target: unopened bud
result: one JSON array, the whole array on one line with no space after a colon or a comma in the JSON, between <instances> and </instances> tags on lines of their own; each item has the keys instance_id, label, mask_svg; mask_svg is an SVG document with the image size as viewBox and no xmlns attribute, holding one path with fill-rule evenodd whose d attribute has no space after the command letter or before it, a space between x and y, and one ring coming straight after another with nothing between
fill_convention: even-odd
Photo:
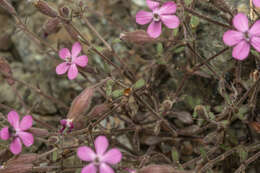
<instances>
[{"instance_id":1,"label":"unopened bud","mask_svg":"<svg viewBox=\"0 0 260 173\"><path fill-rule=\"evenodd\" d=\"M172 173L174 172L174 168L170 166L166 165L149 165L145 167L140 169L138 172L139 173Z\"/></svg>"},{"instance_id":2,"label":"unopened bud","mask_svg":"<svg viewBox=\"0 0 260 173\"><path fill-rule=\"evenodd\" d=\"M6 164L7 168L10 165L22 164L26 164L31 163L37 160L38 156L38 155L34 153L30 153L28 154L22 154L17 157L14 158L9 160Z\"/></svg>"},{"instance_id":3,"label":"unopened bud","mask_svg":"<svg viewBox=\"0 0 260 173\"><path fill-rule=\"evenodd\" d=\"M60 15L64 17L68 17L69 16L69 12L70 12L68 7L62 7L60 10Z\"/></svg>"},{"instance_id":4,"label":"unopened bud","mask_svg":"<svg viewBox=\"0 0 260 173\"><path fill-rule=\"evenodd\" d=\"M94 106L88 115L88 116L90 119L94 118L94 119L99 117L110 109L110 105L108 104L104 103L99 105Z\"/></svg>"},{"instance_id":5,"label":"unopened bud","mask_svg":"<svg viewBox=\"0 0 260 173\"><path fill-rule=\"evenodd\" d=\"M58 16L57 12L50 7L49 6L47 3L41 0L39 0L34 3L35 6L41 13L46 15L50 17L56 17Z\"/></svg>"},{"instance_id":6,"label":"unopened bud","mask_svg":"<svg viewBox=\"0 0 260 173\"><path fill-rule=\"evenodd\" d=\"M13 15L16 15L17 14L13 6L6 0L0 0L0 6L4 9L9 13Z\"/></svg>"},{"instance_id":7,"label":"unopened bud","mask_svg":"<svg viewBox=\"0 0 260 173\"><path fill-rule=\"evenodd\" d=\"M25 173L32 172L33 166L33 164L13 164L11 165L3 167L5 168L0 169L0 173Z\"/></svg>"},{"instance_id":8,"label":"unopened bud","mask_svg":"<svg viewBox=\"0 0 260 173\"><path fill-rule=\"evenodd\" d=\"M83 90L73 101L70 107L69 112L67 115L67 120L71 120L69 121L73 122L74 126L76 126L75 122L81 122L77 120L80 118L82 118L82 115L85 114L88 109L92 99L95 89L96 88L91 87Z\"/></svg>"},{"instance_id":9,"label":"unopened bud","mask_svg":"<svg viewBox=\"0 0 260 173\"><path fill-rule=\"evenodd\" d=\"M44 24L43 28L45 36L47 36L54 33L57 33L60 29L61 28L59 24L60 23L60 19L58 18L51 18L47 21L48 22Z\"/></svg>"},{"instance_id":10,"label":"unopened bud","mask_svg":"<svg viewBox=\"0 0 260 173\"><path fill-rule=\"evenodd\" d=\"M120 35L120 39L124 41L133 43L143 45L141 44L149 43L153 43L157 40L151 37L143 30L137 30L132 32L122 33Z\"/></svg>"},{"instance_id":11,"label":"unopened bud","mask_svg":"<svg viewBox=\"0 0 260 173\"><path fill-rule=\"evenodd\" d=\"M78 34L75 30L70 24L65 21L63 23L64 27L70 36L70 37L76 41L79 39Z\"/></svg>"},{"instance_id":12,"label":"unopened bud","mask_svg":"<svg viewBox=\"0 0 260 173\"><path fill-rule=\"evenodd\" d=\"M40 137L45 137L49 135L49 133L47 129L35 128L33 127L28 130L28 131L35 135L35 136Z\"/></svg>"}]
</instances>

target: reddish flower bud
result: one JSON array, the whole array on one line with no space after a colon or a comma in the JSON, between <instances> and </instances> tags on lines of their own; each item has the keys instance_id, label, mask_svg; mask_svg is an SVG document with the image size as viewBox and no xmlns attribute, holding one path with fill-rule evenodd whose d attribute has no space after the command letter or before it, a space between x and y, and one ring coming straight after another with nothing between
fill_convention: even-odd
<instances>
[{"instance_id":1,"label":"reddish flower bud","mask_svg":"<svg viewBox=\"0 0 260 173\"><path fill-rule=\"evenodd\" d=\"M50 7L49 6L47 3L41 0L39 0L34 3L35 6L41 13L46 15L50 17L56 17L58 16L57 12Z\"/></svg>"},{"instance_id":2,"label":"reddish flower bud","mask_svg":"<svg viewBox=\"0 0 260 173\"><path fill-rule=\"evenodd\" d=\"M17 14L13 6L6 0L0 0L0 6L12 15L16 15Z\"/></svg>"},{"instance_id":3,"label":"reddish flower bud","mask_svg":"<svg viewBox=\"0 0 260 173\"><path fill-rule=\"evenodd\" d=\"M92 99L95 89L91 87L83 90L73 101L70 107L69 112L67 115L67 119L71 119L73 121L80 115L85 114L88 109Z\"/></svg>"},{"instance_id":4,"label":"reddish flower bud","mask_svg":"<svg viewBox=\"0 0 260 173\"><path fill-rule=\"evenodd\" d=\"M186 171L178 170L169 165L149 165L145 167L140 169L140 170L137 171L137 173L196 173L193 171Z\"/></svg>"},{"instance_id":5,"label":"reddish flower bud","mask_svg":"<svg viewBox=\"0 0 260 173\"><path fill-rule=\"evenodd\" d=\"M138 172L139 173L173 173L175 169L173 167L166 165L149 165L145 167L140 169Z\"/></svg>"},{"instance_id":6,"label":"reddish flower bud","mask_svg":"<svg viewBox=\"0 0 260 173\"><path fill-rule=\"evenodd\" d=\"M44 24L43 28L45 36L47 36L54 33L57 33L60 29L61 28L59 24L60 24L60 19L58 18L51 18L47 21L48 22Z\"/></svg>"},{"instance_id":7,"label":"reddish flower bud","mask_svg":"<svg viewBox=\"0 0 260 173\"><path fill-rule=\"evenodd\" d=\"M62 128L60 131L61 133L66 129L68 128L69 132L74 128L76 129L80 129L83 128L84 124L84 121L81 120L85 117L82 115L84 115L88 109L92 99L95 89L96 88L91 87L89 88L87 88L80 93L73 101L70 107L69 112L67 115L67 119L64 119L60 121Z\"/></svg>"},{"instance_id":8,"label":"reddish flower bud","mask_svg":"<svg viewBox=\"0 0 260 173\"><path fill-rule=\"evenodd\" d=\"M137 30L132 32L122 33L120 35L120 39L124 41L133 43L142 45L146 43L153 43L157 41L158 40L151 37L143 30Z\"/></svg>"},{"instance_id":9,"label":"reddish flower bud","mask_svg":"<svg viewBox=\"0 0 260 173\"><path fill-rule=\"evenodd\" d=\"M10 164L10 166L20 164L26 164L31 163L37 160L38 156L38 155L34 153L31 153L27 154L22 154L17 157L14 158L9 160L6 164L7 168Z\"/></svg>"},{"instance_id":10,"label":"reddish flower bud","mask_svg":"<svg viewBox=\"0 0 260 173\"><path fill-rule=\"evenodd\" d=\"M110 105L105 103L97 105L95 107L91 109L90 114L89 112L88 116L90 119L94 119L99 117L110 109Z\"/></svg>"},{"instance_id":11,"label":"reddish flower bud","mask_svg":"<svg viewBox=\"0 0 260 173\"><path fill-rule=\"evenodd\" d=\"M33 164L13 164L11 165L3 167L5 168L0 169L0 173L25 173L32 172Z\"/></svg>"},{"instance_id":12,"label":"reddish flower bud","mask_svg":"<svg viewBox=\"0 0 260 173\"><path fill-rule=\"evenodd\" d=\"M70 36L70 37L76 41L78 40L78 34L72 26L65 21L64 20L63 25L64 27Z\"/></svg>"},{"instance_id":13,"label":"reddish flower bud","mask_svg":"<svg viewBox=\"0 0 260 173\"><path fill-rule=\"evenodd\" d=\"M30 132L34 135L40 137L45 137L49 135L49 133L47 129L35 128L33 127L29 129L28 132Z\"/></svg>"}]
</instances>

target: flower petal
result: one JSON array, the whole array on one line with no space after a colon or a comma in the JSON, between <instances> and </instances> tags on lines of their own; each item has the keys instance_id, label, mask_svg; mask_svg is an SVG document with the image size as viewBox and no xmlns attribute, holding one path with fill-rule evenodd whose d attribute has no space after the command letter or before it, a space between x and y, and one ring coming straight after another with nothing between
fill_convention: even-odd
<instances>
[{"instance_id":1,"label":"flower petal","mask_svg":"<svg viewBox=\"0 0 260 173\"><path fill-rule=\"evenodd\" d=\"M253 3L256 7L260 7L260 0L253 0Z\"/></svg>"},{"instance_id":2,"label":"flower petal","mask_svg":"<svg viewBox=\"0 0 260 173\"><path fill-rule=\"evenodd\" d=\"M19 132L18 135L22 140L23 144L27 147L31 146L34 142L34 138L32 134L27 132Z\"/></svg>"},{"instance_id":3,"label":"flower petal","mask_svg":"<svg viewBox=\"0 0 260 173\"><path fill-rule=\"evenodd\" d=\"M177 7L175 3L176 2L170 1L169 2L165 2L160 8L159 10L159 14L163 15L164 14L174 14L176 11Z\"/></svg>"},{"instance_id":4,"label":"flower petal","mask_svg":"<svg viewBox=\"0 0 260 173\"><path fill-rule=\"evenodd\" d=\"M99 168L100 171L98 172L103 173L114 173L114 171L111 167L104 163L102 163Z\"/></svg>"},{"instance_id":5,"label":"flower petal","mask_svg":"<svg viewBox=\"0 0 260 173\"><path fill-rule=\"evenodd\" d=\"M77 149L77 155L81 160L86 161L94 161L95 157L96 159L96 155L95 153L91 148L84 146L80 147Z\"/></svg>"},{"instance_id":6,"label":"flower petal","mask_svg":"<svg viewBox=\"0 0 260 173\"><path fill-rule=\"evenodd\" d=\"M70 66L67 62L64 62L60 64L56 67L56 73L59 75L61 75L67 72Z\"/></svg>"},{"instance_id":7,"label":"flower petal","mask_svg":"<svg viewBox=\"0 0 260 173\"><path fill-rule=\"evenodd\" d=\"M247 16L243 13L239 13L235 16L234 16L233 20L233 24L235 28L239 31L244 32L248 31L248 20Z\"/></svg>"},{"instance_id":8,"label":"flower petal","mask_svg":"<svg viewBox=\"0 0 260 173\"><path fill-rule=\"evenodd\" d=\"M147 6L152 10L159 7L160 3L152 0L146 0Z\"/></svg>"},{"instance_id":9,"label":"flower petal","mask_svg":"<svg viewBox=\"0 0 260 173\"><path fill-rule=\"evenodd\" d=\"M116 164L120 162L122 158L122 153L120 152L121 151L115 148L114 148L112 149L111 149L102 156L104 157L101 157L101 161L104 162L111 164Z\"/></svg>"},{"instance_id":10,"label":"flower petal","mask_svg":"<svg viewBox=\"0 0 260 173\"><path fill-rule=\"evenodd\" d=\"M14 111L10 111L8 114L8 122L15 128L13 129L18 129L19 127L19 117L18 113Z\"/></svg>"},{"instance_id":11,"label":"flower petal","mask_svg":"<svg viewBox=\"0 0 260 173\"><path fill-rule=\"evenodd\" d=\"M154 21L148 26L147 33L148 33L150 37L155 38L159 37L161 33L161 22L154 22Z\"/></svg>"},{"instance_id":12,"label":"flower petal","mask_svg":"<svg viewBox=\"0 0 260 173\"><path fill-rule=\"evenodd\" d=\"M102 156L107 149L109 144L107 138L104 136L98 136L95 140L94 142L95 148L97 155Z\"/></svg>"},{"instance_id":13,"label":"flower petal","mask_svg":"<svg viewBox=\"0 0 260 173\"><path fill-rule=\"evenodd\" d=\"M142 11L139 11L136 15L136 23L140 24L141 25L147 24L148 23L152 20L153 16L152 12L149 12L141 10Z\"/></svg>"},{"instance_id":14,"label":"flower petal","mask_svg":"<svg viewBox=\"0 0 260 173\"><path fill-rule=\"evenodd\" d=\"M173 15L162 15L160 16L163 23L169 28L173 29L178 27L180 23L179 18L177 16Z\"/></svg>"},{"instance_id":15,"label":"flower petal","mask_svg":"<svg viewBox=\"0 0 260 173\"><path fill-rule=\"evenodd\" d=\"M244 60L249 54L250 50L250 46L246 41L242 41L240 42L233 48L232 55L235 59L240 60Z\"/></svg>"},{"instance_id":16,"label":"flower petal","mask_svg":"<svg viewBox=\"0 0 260 173\"><path fill-rule=\"evenodd\" d=\"M13 141L11 142L10 147L9 147L12 153L16 155L20 153L22 149L22 144L19 138L20 137L15 137Z\"/></svg>"},{"instance_id":17,"label":"flower petal","mask_svg":"<svg viewBox=\"0 0 260 173\"><path fill-rule=\"evenodd\" d=\"M69 80L72 80L76 78L78 74L78 70L76 64L72 64L69 68L68 75Z\"/></svg>"},{"instance_id":18,"label":"flower petal","mask_svg":"<svg viewBox=\"0 0 260 173\"><path fill-rule=\"evenodd\" d=\"M257 20L252 26L249 31L249 35L252 36L260 36L260 20ZM259 4L260 2L260 0L259 0Z\"/></svg>"},{"instance_id":19,"label":"flower petal","mask_svg":"<svg viewBox=\"0 0 260 173\"><path fill-rule=\"evenodd\" d=\"M260 51L260 37L253 36L251 39L251 44L259 53Z\"/></svg>"},{"instance_id":20,"label":"flower petal","mask_svg":"<svg viewBox=\"0 0 260 173\"><path fill-rule=\"evenodd\" d=\"M26 115L26 117L25 115L20 123L20 129L23 130L27 130L32 127L33 120L31 116L32 115Z\"/></svg>"},{"instance_id":21,"label":"flower petal","mask_svg":"<svg viewBox=\"0 0 260 173\"><path fill-rule=\"evenodd\" d=\"M62 119L61 121L60 119L60 124L64 126L68 125L67 124L67 120L66 119Z\"/></svg>"},{"instance_id":22,"label":"flower petal","mask_svg":"<svg viewBox=\"0 0 260 173\"><path fill-rule=\"evenodd\" d=\"M71 57L71 54L68 48L62 48L61 50L60 48L59 55L60 58L65 60L67 58Z\"/></svg>"},{"instance_id":23,"label":"flower petal","mask_svg":"<svg viewBox=\"0 0 260 173\"><path fill-rule=\"evenodd\" d=\"M241 41L243 40L244 36L245 35L241 32L240 32L233 30L229 30L225 32L223 36L223 40L225 44L229 46L233 46L237 44Z\"/></svg>"},{"instance_id":24,"label":"flower petal","mask_svg":"<svg viewBox=\"0 0 260 173\"><path fill-rule=\"evenodd\" d=\"M8 140L10 136L9 130L8 127L6 127L2 128L2 130L0 132L0 136L2 140Z\"/></svg>"},{"instance_id":25,"label":"flower petal","mask_svg":"<svg viewBox=\"0 0 260 173\"><path fill-rule=\"evenodd\" d=\"M81 173L96 173L97 171L97 169L94 164L90 164L86 166L81 170Z\"/></svg>"},{"instance_id":26,"label":"flower petal","mask_svg":"<svg viewBox=\"0 0 260 173\"><path fill-rule=\"evenodd\" d=\"M72 47L72 60L78 56L82 48L79 42L75 42Z\"/></svg>"},{"instance_id":27,"label":"flower petal","mask_svg":"<svg viewBox=\"0 0 260 173\"><path fill-rule=\"evenodd\" d=\"M87 65L88 61L88 57L85 55L81 55L83 56L80 56L74 59L74 63L75 63L81 67L85 67Z\"/></svg>"}]
</instances>

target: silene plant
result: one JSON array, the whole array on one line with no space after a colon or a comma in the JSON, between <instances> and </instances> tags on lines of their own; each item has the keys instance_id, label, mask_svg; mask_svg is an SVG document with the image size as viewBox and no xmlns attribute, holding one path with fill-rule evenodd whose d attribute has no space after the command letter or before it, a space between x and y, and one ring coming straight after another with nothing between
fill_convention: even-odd
<instances>
[{"instance_id":1,"label":"silene plant","mask_svg":"<svg viewBox=\"0 0 260 173\"><path fill-rule=\"evenodd\" d=\"M34 8L49 18L42 29L48 35L57 34L62 26L70 37L67 41L73 47L67 48L55 49L44 39L34 33L24 24L17 11L8 0L0 0L0 7L15 19L16 26L40 46L44 45L52 51L47 50L46 55L63 61L56 66L52 58L51 73L59 75L67 74L67 79L61 79L54 75L56 80L62 80L67 84L75 84L75 91L71 91L73 87L69 87L61 94L51 93L45 93L40 86L35 87L19 79L14 77L11 67L0 55L0 72L3 78L18 96L21 103L25 108L20 110L31 113L22 117L12 108L1 103L0 108L7 109L9 113L5 116L0 113L1 123L0 138L3 142L0 146L0 173L55 172L110 173L120 172L127 173L172 173L176 172L191 173L193 166L187 158L200 154L189 143L181 142L187 139L194 139L194 132L185 131L195 118L190 115L191 110L205 119L205 124L211 125L219 131L229 129L232 123L228 120L220 121L208 119L205 115L211 110L211 106L195 105L187 112L176 112L172 119L178 119L178 123L168 120L168 114L172 113L173 99L177 103L180 99L188 77L184 77L174 92L166 90L167 94L156 92L160 84L153 90L153 80L164 80L173 74L169 72L162 78L163 72L168 71L170 55L177 56L176 47L181 46L177 51L185 51L184 55L190 50L195 57L202 58L197 51L198 47L190 45L188 25L189 20L196 20L195 15L200 20L205 20L214 24L228 28L218 39L222 38L221 45L226 45L224 49L210 58L201 61L198 66L190 59L182 70L193 65L192 74L212 79L210 75L205 74L200 68L206 64L211 72L217 74L209 61L217 57L232 46L233 63L244 60L251 55L257 56L260 51L260 19L252 22L248 19L247 14L225 9L221 12L231 16L227 21L232 20L232 25L223 23L197 12L195 7L199 1L182 1L144 0L150 11L141 10L132 16L133 22L130 27L134 28L135 23L142 25L148 25L146 30L137 30L124 34L124 38L133 41L130 43L158 43L157 50L160 61L153 59L147 64L140 64L146 68L128 67L128 63L138 51L127 51L123 49L123 56L130 55L127 60L121 58L117 53L121 51L109 45L109 41L117 46L119 40L113 41L109 38L104 39L91 23L85 13L90 13L89 7L82 1L73 10L66 6L57 5L57 10L48 5L48 1L38 0L33 1ZM51 114L51 120L43 116L31 116L36 106L29 110L23 100L24 95L20 96L14 84L19 83L29 88L52 103L55 107ZM245 98L250 97L250 105L258 93L258 89L245 84L245 87L236 89L237 97L241 95L236 105L245 102ZM75 23L74 17L79 19L81 24L92 32L99 41L97 47L95 42L82 33ZM179 28L177 36L172 34L173 40L165 38L161 43L159 38L164 30L164 26L169 29ZM244 162L248 164L260 154L246 154L246 159L237 170L236 173L244 171ZM260 124L253 117L251 122L241 118L241 122L259 131ZM198 172L206 172L209 166L202 161ZM194 142L205 145L209 142L202 137ZM229 105L222 110L230 110L229 117L236 111ZM251 147L244 146L239 148L243 152L250 152ZM260 8L260 0L252 0L255 8ZM101 66L101 70L89 66L95 62ZM146 83L145 79L136 79L143 75L150 80L151 84ZM232 85L225 96L227 97L237 85ZM5 41L0 36L0 52ZM141 53L151 52L143 45ZM85 79L75 80L80 72ZM86 46L88 49L89 57L83 53ZM93 12L98 16L107 17L111 16ZM225 1L209 1L215 5ZM154 79L157 67L159 72L158 78ZM52 90L60 90L59 85L55 85ZM180 147L180 151L174 146L176 141ZM110 124L110 117L114 121L115 127ZM125 141L119 139L122 133L125 137ZM222 150L218 150L213 156L221 154ZM172 141L176 138L186 136L181 140ZM108 21L114 23L119 23L112 18ZM221 158L228 157L224 151ZM110 149L109 143L117 146ZM58 120L63 128L59 130ZM192 150L186 153L182 148ZM64 114L68 115L66 119L61 118ZM77 161L80 164L68 165ZM183 157L181 153L191 154ZM33 128L38 125L45 128ZM55 97L65 96L60 100ZM247 90L246 94L239 91ZM168 97L163 101L164 94ZM259 76L254 78L259 82ZM70 101L62 100L68 97ZM87 87L88 83L95 84ZM198 125L193 126L202 130ZM125 1L121 4L133 2ZM142 74L149 70L149 74ZM258 110L255 105L254 110L248 112ZM226 126L222 128L223 121ZM84 69L88 64L89 69ZM257 63L259 57L255 57ZM181 119L185 114L185 120ZM164 138L163 142L157 142ZM232 146L238 141L232 142ZM216 166L211 165L212 170ZM178 81L174 79L170 82ZM102 43L105 48L101 47Z\"/></svg>"}]
</instances>

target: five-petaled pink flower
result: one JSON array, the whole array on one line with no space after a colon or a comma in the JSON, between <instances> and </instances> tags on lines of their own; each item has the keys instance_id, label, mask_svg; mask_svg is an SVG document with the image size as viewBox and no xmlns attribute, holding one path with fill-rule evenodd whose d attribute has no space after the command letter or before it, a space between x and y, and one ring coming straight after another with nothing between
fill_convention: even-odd
<instances>
[{"instance_id":1,"label":"five-petaled pink flower","mask_svg":"<svg viewBox=\"0 0 260 173\"><path fill-rule=\"evenodd\" d=\"M3 140L7 140L11 137L12 141L10 145L10 149L13 154L15 154L15 155L20 153L22 149L22 145L21 141L22 139L23 144L27 147L31 146L34 142L34 138L32 134L25 131L32 127L33 120L31 116L29 115L24 116L20 123L19 121L19 117L18 113L14 111L10 111L8 114L8 122L10 123L13 128L4 127L0 132L1 139Z\"/></svg>"},{"instance_id":2,"label":"five-petaled pink flower","mask_svg":"<svg viewBox=\"0 0 260 173\"><path fill-rule=\"evenodd\" d=\"M71 119L63 119L59 121L61 122L60 123L62 126L62 130L61 128L60 133L63 133L64 130L68 128L68 132L71 132L74 127L73 122L73 120Z\"/></svg>"},{"instance_id":3,"label":"five-petaled pink flower","mask_svg":"<svg viewBox=\"0 0 260 173\"><path fill-rule=\"evenodd\" d=\"M70 53L69 49L65 48L63 48L59 51L59 55L61 59L65 60L66 61L60 64L56 67L56 73L59 75L61 75L67 72L68 70L68 78L71 80L75 79L77 77L78 73L77 65L81 67L85 67L87 65L88 61L88 57L85 55L78 56L80 53L82 48L79 42L75 42L72 47L72 51Z\"/></svg>"},{"instance_id":4,"label":"five-petaled pink flower","mask_svg":"<svg viewBox=\"0 0 260 173\"><path fill-rule=\"evenodd\" d=\"M224 33L223 38L224 43L229 46L234 46L232 53L232 55L235 59L240 60L244 60L249 55L250 49L250 45L252 45L256 50L256 51L260 52L260 20L258 20L254 23L250 29L249 28L249 23L248 19L246 15L242 13L238 13L233 19L233 24L236 30L229 30Z\"/></svg>"},{"instance_id":5,"label":"five-petaled pink flower","mask_svg":"<svg viewBox=\"0 0 260 173\"><path fill-rule=\"evenodd\" d=\"M142 11L144 10L139 11L136 15L136 22L141 25L144 25L150 23L148 27L147 32L152 38L156 38L160 36L162 28L162 23L164 23L168 28L173 29L178 27L180 23L179 19L176 15L172 15L176 12L177 5L173 2L171 1L165 2L160 8L160 3L152 0L146 0L146 2L148 6L152 11L153 12Z\"/></svg>"},{"instance_id":6,"label":"five-petaled pink flower","mask_svg":"<svg viewBox=\"0 0 260 173\"><path fill-rule=\"evenodd\" d=\"M260 0L253 0L253 3L256 7L260 7Z\"/></svg>"},{"instance_id":7,"label":"five-petaled pink flower","mask_svg":"<svg viewBox=\"0 0 260 173\"><path fill-rule=\"evenodd\" d=\"M114 173L114 171L108 164L114 165L120 162L122 158L122 154L119 150L115 148L111 149L106 152L107 149L109 144L107 138L104 136L98 136L95 140L94 144L95 146L96 153L90 148L85 146L79 147L77 151L77 156L82 160L86 161L91 162L91 163L87 165L82 169L81 173L96 173L98 168L96 167L99 167L99 173Z\"/></svg>"}]
</instances>

